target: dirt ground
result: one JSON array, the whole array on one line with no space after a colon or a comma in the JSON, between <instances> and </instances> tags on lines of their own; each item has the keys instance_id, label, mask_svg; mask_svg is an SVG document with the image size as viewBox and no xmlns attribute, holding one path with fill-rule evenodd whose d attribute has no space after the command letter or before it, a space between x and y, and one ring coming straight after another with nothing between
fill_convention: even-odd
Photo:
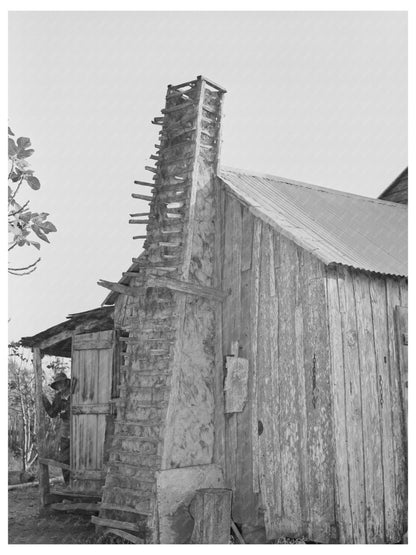
<instances>
[{"instance_id":1,"label":"dirt ground","mask_svg":"<svg viewBox=\"0 0 416 555\"><path fill-rule=\"evenodd\" d=\"M8 508L9 514L9 544L75 544L96 543L95 532L95 527L90 521L90 516L68 514L51 511L44 515L40 516L39 511L38 497L39 493L38 487L29 487L23 489L9 490L8 498L9 504Z\"/></svg>"}]
</instances>

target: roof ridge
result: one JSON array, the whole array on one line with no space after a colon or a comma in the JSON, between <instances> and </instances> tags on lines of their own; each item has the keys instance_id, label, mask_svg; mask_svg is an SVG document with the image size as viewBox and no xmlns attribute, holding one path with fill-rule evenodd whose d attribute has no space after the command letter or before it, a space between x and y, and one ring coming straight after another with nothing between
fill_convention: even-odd
<instances>
[{"instance_id":1,"label":"roof ridge","mask_svg":"<svg viewBox=\"0 0 416 555\"><path fill-rule=\"evenodd\" d=\"M363 200L375 203L407 210L407 205L392 202L376 198L356 194L317 185L294 180L270 174L268 174L252 170L248 170L226 166L221 166L220 171L220 178L221 176L221 172L228 172L247 175L249 176L258 177L265 179L277 181L290 185L302 187L309 189L316 190L326 193L342 196L349 198L354 197Z\"/></svg>"}]
</instances>

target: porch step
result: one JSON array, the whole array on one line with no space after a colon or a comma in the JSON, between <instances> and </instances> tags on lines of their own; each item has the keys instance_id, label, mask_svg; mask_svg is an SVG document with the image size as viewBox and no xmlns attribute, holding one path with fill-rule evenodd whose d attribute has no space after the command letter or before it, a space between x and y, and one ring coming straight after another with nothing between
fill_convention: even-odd
<instances>
[{"instance_id":1,"label":"porch step","mask_svg":"<svg viewBox=\"0 0 416 555\"><path fill-rule=\"evenodd\" d=\"M82 493L74 492L69 490L67 491L51 490L49 494L46 497L46 503L51 504L66 499L76 502L83 503L97 503L101 501L101 495L95 494Z\"/></svg>"},{"instance_id":2,"label":"porch step","mask_svg":"<svg viewBox=\"0 0 416 555\"><path fill-rule=\"evenodd\" d=\"M75 503L69 502L71 503L60 502L62 503L53 503L48 507L57 511L71 513L88 513L90 514L99 512L101 507L100 503L82 503L73 502Z\"/></svg>"},{"instance_id":3,"label":"porch step","mask_svg":"<svg viewBox=\"0 0 416 555\"><path fill-rule=\"evenodd\" d=\"M92 516L91 522L99 526L103 526L113 528L120 529L124 529L137 532L141 532L143 531L141 527L134 523L115 520Z\"/></svg>"},{"instance_id":4,"label":"porch step","mask_svg":"<svg viewBox=\"0 0 416 555\"><path fill-rule=\"evenodd\" d=\"M147 517L151 515L151 511L140 510L127 506L120 505L116 504L106 503L102 503L101 506L101 510L112 510L116 511L133 513L143 517Z\"/></svg>"}]
</instances>

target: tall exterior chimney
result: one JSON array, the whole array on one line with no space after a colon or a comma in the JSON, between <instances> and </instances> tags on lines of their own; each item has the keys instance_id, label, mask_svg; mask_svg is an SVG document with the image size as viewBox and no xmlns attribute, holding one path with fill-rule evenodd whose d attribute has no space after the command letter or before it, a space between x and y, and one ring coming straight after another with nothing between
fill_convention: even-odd
<instances>
[{"instance_id":1,"label":"tall exterior chimney","mask_svg":"<svg viewBox=\"0 0 416 555\"><path fill-rule=\"evenodd\" d=\"M131 223L148 223L143 253L136 259L127 294L118 297L115 308L116 325L124 334L123 341L126 345L121 373L122 378L115 430L98 523L120 522L120 528L132 530L139 534L143 528L150 529L150 542L159 542L157 478L169 469L210 465L214 460L215 387L218 382L216 343L216 319L221 317L219 310L222 294L217 288L215 254L218 235L216 178L219 161L221 115L224 89L200 76L195 80L168 88L163 116L154 118L153 123L161 125L160 144L156 146L155 167L146 167L153 175L153 183L136 182L144 191L133 193L133 197L150 201L150 212L144 221L140 213Z\"/></svg>"}]
</instances>

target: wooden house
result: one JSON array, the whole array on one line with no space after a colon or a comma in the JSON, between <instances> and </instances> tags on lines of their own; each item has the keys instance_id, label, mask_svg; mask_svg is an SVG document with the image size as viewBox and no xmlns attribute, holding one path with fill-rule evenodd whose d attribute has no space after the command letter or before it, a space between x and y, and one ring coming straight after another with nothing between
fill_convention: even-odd
<instances>
[{"instance_id":1,"label":"wooden house","mask_svg":"<svg viewBox=\"0 0 416 555\"><path fill-rule=\"evenodd\" d=\"M99 284L111 290L103 304L113 311L113 328L103 342L116 355L99 358L98 381L108 391L104 398L92 398L94 407L112 402L115 415L108 455L100 468L88 463L88 439L80 443L82 426L99 409L90 409L82 424L73 409L72 426L73 458L97 480L94 471L105 471L105 480L94 490L92 482L79 482L79 468L72 467L74 491L100 491L99 515L92 518L96 524L137 542L188 543L194 525L188 505L199 488L227 488L232 490L232 519L247 542L265 542L285 535L325 543L398 543L407 528L407 209L406 205L364 197L268 175L219 167L223 88L200 76L195 81L168 87L163 114L152 122L162 127L149 182L138 182L134 198L149 201L149 213L133 215L131 224L146 226L144 249L118 283L101 280ZM89 370L76 359L79 348L95 351L94 338L72 333L73 369L84 368L86 380ZM109 445L102 431L96 444ZM74 409L86 400L73 398Z\"/></svg>"},{"instance_id":2,"label":"wooden house","mask_svg":"<svg viewBox=\"0 0 416 555\"><path fill-rule=\"evenodd\" d=\"M406 168L382 193L378 198L384 200L397 203L408 204L408 168Z\"/></svg>"}]
</instances>

